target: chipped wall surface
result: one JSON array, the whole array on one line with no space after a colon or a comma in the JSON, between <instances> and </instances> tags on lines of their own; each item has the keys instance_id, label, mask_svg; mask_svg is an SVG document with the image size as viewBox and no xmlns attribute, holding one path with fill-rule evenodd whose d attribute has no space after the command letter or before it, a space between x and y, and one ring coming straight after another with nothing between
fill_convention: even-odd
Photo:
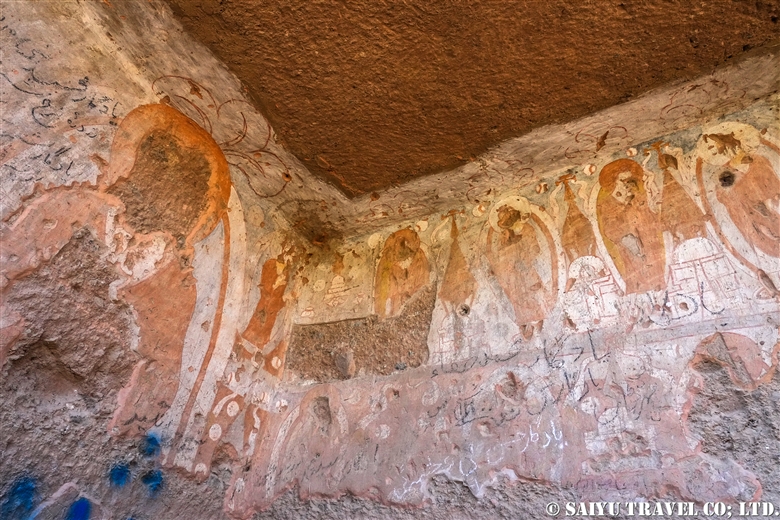
<instances>
[{"instance_id":1,"label":"chipped wall surface","mask_svg":"<svg viewBox=\"0 0 780 520\"><path fill-rule=\"evenodd\" d=\"M694 502L780 500L775 461L759 455L741 425L726 433L712 418L722 403L742 403L766 446L778 446L776 402L780 291L780 139L776 48L691 83L676 85L569 125L546 128L506 144L454 172L351 201L317 181L275 142L273 131L223 66L182 32L163 3L4 3L2 18L2 149L0 249L0 511L9 518L61 516L85 509L95 517L250 518L292 489L303 499L336 499L348 493L377 504L372 516L406 515L399 507L438 507L443 481L465 485L479 504L507 485L534 490L516 506L531 515L541 499L636 500L665 497ZM461 495L452 510L476 507ZM334 502L346 512L352 501ZM731 437L732 449L716 443Z\"/></svg>"}]
</instances>

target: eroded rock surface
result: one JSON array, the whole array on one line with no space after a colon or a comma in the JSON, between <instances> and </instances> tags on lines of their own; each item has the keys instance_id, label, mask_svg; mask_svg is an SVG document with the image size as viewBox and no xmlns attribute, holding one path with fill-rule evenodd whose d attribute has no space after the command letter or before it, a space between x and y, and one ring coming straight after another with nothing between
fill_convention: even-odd
<instances>
[{"instance_id":1,"label":"eroded rock surface","mask_svg":"<svg viewBox=\"0 0 780 520\"><path fill-rule=\"evenodd\" d=\"M103 261L106 249L87 227L76 231L70 241L48 262L26 277L13 283L2 292L4 316L18 320L11 326L19 332L7 354L9 367L5 370L27 374L20 379L26 379L42 392L51 392L55 395L75 391L103 395L128 379L137 358L131 349L133 317L127 304L109 299L109 287L118 277L114 269Z\"/></svg>"},{"instance_id":2,"label":"eroded rock surface","mask_svg":"<svg viewBox=\"0 0 780 520\"><path fill-rule=\"evenodd\" d=\"M427 335L434 303L433 288L423 288L407 304L398 316L382 320L374 316L362 319L315 325L297 325L293 330L287 361L287 368L304 379L322 382L344 379L358 375L382 374L387 375L397 371L418 367L428 359Z\"/></svg>"},{"instance_id":3,"label":"eroded rock surface","mask_svg":"<svg viewBox=\"0 0 780 520\"><path fill-rule=\"evenodd\" d=\"M761 482L763 491L762 500L776 503L780 498L780 479L777 469L779 463L780 445L780 377L777 373L768 383L753 390L736 388L726 369L712 362L703 362L696 367L703 377L702 389L695 397L689 417L691 431L701 442L702 452L714 455L728 454L756 474Z\"/></svg>"},{"instance_id":4,"label":"eroded rock surface","mask_svg":"<svg viewBox=\"0 0 780 520\"><path fill-rule=\"evenodd\" d=\"M350 196L368 193L466 163L507 138L518 136L546 124L568 121L627 100L674 79L697 77L753 48L777 39L779 7L775 2L733 2L726 0L694 5L636 0L620 2L600 1L577 5L564 1L536 2L403 3L366 1L343 4L339 2L261 2L256 0L206 1L169 0L186 29L210 48L240 79L276 129L285 145L314 173L329 180Z\"/></svg>"}]
</instances>

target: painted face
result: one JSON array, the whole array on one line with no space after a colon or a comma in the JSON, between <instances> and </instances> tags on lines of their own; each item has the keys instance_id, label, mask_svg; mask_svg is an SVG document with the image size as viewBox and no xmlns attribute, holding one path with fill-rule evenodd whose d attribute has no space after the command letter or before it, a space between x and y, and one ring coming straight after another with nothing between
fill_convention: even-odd
<instances>
[{"instance_id":1,"label":"painted face","mask_svg":"<svg viewBox=\"0 0 780 520\"><path fill-rule=\"evenodd\" d=\"M736 138L733 132L728 134L720 134L716 133L708 134L704 134L697 145L699 155L705 162L715 166L722 166L730 163L733 167L741 169L741 167L748 165L752 160L745 151L740 140Z\"/></svg>"},{"instance_id":2,"label":"painted face","mask_svg":"<svg viewBox=\"0 0 780 520\"><path fill-rule=\"evenodd\" d=\"M631 172L626 171L620 173L616 181L615 186L611 194L616 200L622 204L629 204L639 193L639 185L637 181L633 176Z\"/></svg>"},{"instance_id":3,"label":"painted face","mask_svg":"<svg viewBox=\"0 0 780 520\"><path fill-rule=\"evenodd\" d=\"M515 232L519 231L527 221L530 216L528 213L523 213L516 209L509 206L503 206L498 209L498 226L503 229L511 230Z\"/></svg>"}]
</instances>

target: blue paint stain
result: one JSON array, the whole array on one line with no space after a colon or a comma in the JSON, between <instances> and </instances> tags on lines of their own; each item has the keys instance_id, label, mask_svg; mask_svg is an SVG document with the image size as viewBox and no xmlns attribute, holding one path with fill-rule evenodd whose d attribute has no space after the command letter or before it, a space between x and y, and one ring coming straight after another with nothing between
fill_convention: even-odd
<instances>
[{"instance_id":1,"label":"blue paint stain","mask_svg":"<svg viewBox=\"0 0 780 520\"><path fill-rule=\"evenodd\" d=\"M161 445L160 438L156 434L152 433L148 433L141 442L139 449L142 455L149 458L156 457L160 453Z\"/></svg>"},{"instance_id":2,"label":"blue paint stain","mask_svg":"<svg viewBox=\"0 0 780 520\"><path fill-rule=\"evenodd\" d=\"M156 495L162 487L164 482L164 478L162 472L159 470L153 470L144 474L141 478L142 483L147 486L148 489L151 496Z\"/></svg>"},{"instance_id":3,"label":"blue paint stain","mask_svg":"<svg viewBox=\"0 0 780 520\"><path fill-rule=\"evenodd\" d=\"M129 466L125 463L117 463L109 470L109 479L112 486L122 488L131 480L131 472Z\"/></svg>"},{"instance_id":4,"label":"blue paint stain","mask_svg":"<svg viewBox=\"0 0 780 520\"><path fill-rule=\"evenodd\" d=\"M70 507L65 520L90 520L92 506L89 500L82 497L75 501Z\"/></svg>"},{"instance_id":5,"label":"blue paint stain","mask_svg":"<svg viewBox=\"0 0 780 520\"><path fill-rule=\"evenodd\" d=\"M10 520L25 519L34 506L37 498L37 484L34 478L26 476L17 479L12 485L4 499L0 505L0 518Z\"/></svg>"}]
</instances>

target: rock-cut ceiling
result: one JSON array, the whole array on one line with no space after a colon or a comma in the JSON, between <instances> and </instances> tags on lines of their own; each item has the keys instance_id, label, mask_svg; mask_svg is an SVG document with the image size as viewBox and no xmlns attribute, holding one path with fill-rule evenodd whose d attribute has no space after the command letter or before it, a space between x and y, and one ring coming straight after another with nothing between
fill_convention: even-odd
<instances>
[{"instance_id":1,"label":"rock-cut ceiling","mask_svg":"<svg viewBox=\"0 0 780 520\"><path fill-rule=\"evenodd\" d=\"M507 138L519 136L543 125L566 122L622 102L668 82L698 76L780 36L780 1L715 0L692 2L676 0L593 0L588 2L508 0L473 1L283 0L168 0L186 29L215 53L237 75L260 110L269 118L281 142L315 174L337 186L350 197L401 184L417 177L458 167Z\"/></svg>"}]
</instances>

